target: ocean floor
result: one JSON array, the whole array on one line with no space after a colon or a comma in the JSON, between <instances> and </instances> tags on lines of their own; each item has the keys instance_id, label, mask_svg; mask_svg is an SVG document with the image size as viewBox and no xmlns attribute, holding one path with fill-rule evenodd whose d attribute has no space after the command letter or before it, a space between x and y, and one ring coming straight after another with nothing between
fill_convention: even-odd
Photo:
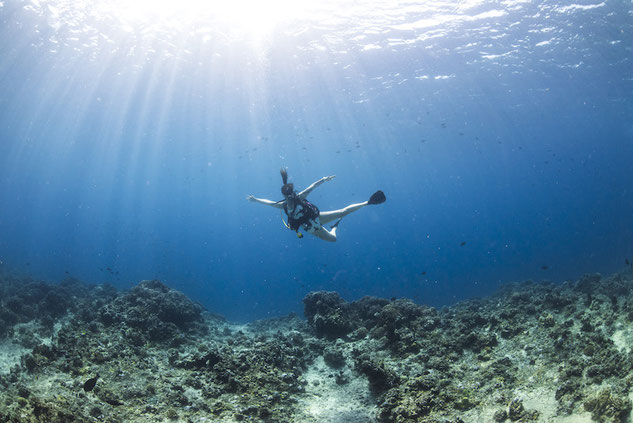
<instances>
[{"instance_id":1,"label":"ocean floor","mask_svg":"<svg viewBox=\"0 0 633 423\"><path fill-rule=\"evenodd\" d=\"M241 325L232 324L157 281L143 281L127 292L105 285L91 286L71 278L54 285L8 274L0 274L0 422L319 422L326 423L415 422L452 423L467 422L630 422L633 396L633 272L628 271L605 278L587 274L577 281L560 284L525 282L505 285L496 295L439 309L415 304L411 300L368 297L346 303L336 292L311 292L304 297L305 317L293 315Z\"/></svg>"}]
</instances>

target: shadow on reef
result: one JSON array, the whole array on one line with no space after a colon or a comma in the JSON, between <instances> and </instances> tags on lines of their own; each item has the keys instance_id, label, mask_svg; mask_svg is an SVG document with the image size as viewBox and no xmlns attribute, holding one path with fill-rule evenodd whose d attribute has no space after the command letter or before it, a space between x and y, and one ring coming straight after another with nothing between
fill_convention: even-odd
<instances>
[{"instance_id":1,"label":"shadow on reef","mask_svg":"<svg viewBox=\"0 0 633 423\"><path fill-rule=\"evenodd\" d=\"M633 277L629 272L604 279L597 275L586 275L578 281L559 284L525 282L508 285L489 298L467 301L438 310L403 299L389 300L371 297L348 303L335 292L311 292L304 299L306 322L295 315L237 326L205 311L203 307L158 281L144 281L129 291L118 292L111 286L90 286L69 278L56 285L0 274L0 357L11 357L10 351L22 351L11 364L8 358L0 363L0 422L64 422L245 421L278 422L374 421L383 422L544 422L567 416L583 416L598 422L622 422L631 415L630 393L633 379ZM365 389L370 403L342 397L368 411L350 408L335 414L322 414L326 403L334 397ZM315 369L321 369L324 380L315 380Z\"/></svg>"}]
</instances>

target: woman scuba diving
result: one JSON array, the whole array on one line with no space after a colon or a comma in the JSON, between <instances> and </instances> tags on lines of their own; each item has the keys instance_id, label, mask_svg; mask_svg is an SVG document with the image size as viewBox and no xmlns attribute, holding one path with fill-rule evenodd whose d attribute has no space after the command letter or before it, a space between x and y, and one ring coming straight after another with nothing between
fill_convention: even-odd
<instances>
[{"instance_id":1,"label":"woman scuba diving","mask_svg":"<svg viewBox=\"0 0 633 423\"><path fill-rule=\"evenodd\" d=\"M295 231L301 239L303 235L298 231L301 229L321 239L332 242L336 241L336 234L337 226L343 217L367 205L382 203L387 199L381 190L375 192L368 201L349 205L342 209L322 212L313 204L308 202L306 198L310 192L323 183L333 179L334 175L321 178L299 193L295 192L293 183L288 183L288 176L286 168L282 168L280 172L282 177L283 185L281 189L284 199L276 202L271 200L257 198L252 195L247 196L248 201L260 203L284 210L288 218L288 223L283 222L288 228ZM335 224L328 230L323 225L336 220Z\"/></svg>"}]
</instances>

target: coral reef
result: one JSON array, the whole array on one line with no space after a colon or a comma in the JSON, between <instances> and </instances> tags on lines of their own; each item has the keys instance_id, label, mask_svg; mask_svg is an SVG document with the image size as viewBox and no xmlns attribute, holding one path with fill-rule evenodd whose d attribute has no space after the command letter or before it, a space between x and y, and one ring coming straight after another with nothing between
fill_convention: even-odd
<instances>
[{"instance_id":1,"label":"coral reef","mask_svg":"<svg viewBox=\"0 0 633 423\"><path fill-rule=\"evenodd\" d=\"M631 404L627 396L633 379L633 362L628 342L633 336L633 281L630 274L618 274L605 280L599 275L586 275L575 283L554 284L529 282L508 284L491 298L467 301L439 310L415 304L405 299L344 302L333 292L315 292L306 297L306 315L317 336L330 340L338 337L354 345L350 350L356 372L367 376L378 406L378 422L494 421L555 421L557 417L590 413L593 421L618 421L630 414ZM519 395L532 399L537 397L536 392L548 399L542 411L527 407ZM349 339L351 328L367 337L362 340ZM605 385L610 388L596 396L595 392ZM320 322L344 322L335 325ZM371 303L371 313L364 309Z\"/></svg>"},{"instance_id":2,"label":"coral reef","mask_svg":"<svg viewBox=\"0 0 633 423\"><path fill-rule=\"evenodd\" d=\"M203 307L191 301L184 295L178 291L172 290L157 280L152 281L143 281L129 292L116 298L110 303L103 306L97 313L99 320L106 326L118 326L128 332L128 336L136 343L143 344L149 340L163 342L180 342L180 332L186 333L196 330L203 335L207 329L204 325L202 315Z\"/></svg>"},{"instance_id":3,"label":"coral reef","mask_svg":"<svg viewBox=\"0 0 633 423\"><path fill-rule=\"evenodd\" d=\"M5 274L0 275L0 422L157 422L161 421L266 422L553 422L563 419L618 423L630 418L633 375L633 275L626 273L605 278L587 274L578 281L560 284L525 282L506 285L492 297L466 301L440 310L401 299L364 298L348 303L335 292L311 292L304 299L306 321L294 315L239 325L225 321L159 281L143 281L129 291L118 291L110 286L91 286L70 278L56 285Z\"/></svg>"}]
</instances>

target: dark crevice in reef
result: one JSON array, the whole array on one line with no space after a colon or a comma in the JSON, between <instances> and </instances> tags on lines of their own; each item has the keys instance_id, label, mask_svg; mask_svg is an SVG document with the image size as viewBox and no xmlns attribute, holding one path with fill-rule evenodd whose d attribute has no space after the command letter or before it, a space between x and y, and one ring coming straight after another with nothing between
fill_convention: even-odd
<instances>
[{"instance_id":1,"label":"dark crevice in reef","mask_svg":"<svg viewBox=\"0 0 633 423\"><path fill-rule=\"evenodd\" d=\"M348 303L335 292L311 292L304 298L305 320L294 315L237 326L205 311L202 306L158 281L145 281L123 293L108 285L91 286L70 278L56 285L0 273L0 371L0 422L46 422L255 421L269 422L352 421L404 422L551 421L564 416L583 416L597 422L622 422L631 414L630 390L633 379L633 274L623 273L606 278L589 274L577 281L560 284L526 282L506 285L492 297L462 302L439 310L403 299L387 300L370 296ZM367 390L367 402L357 402L367 411L335 410L325 417L308 405L351 387ZM317 368L325 376L321 382L314 380Z\"/></svg>"}]
</instances>

